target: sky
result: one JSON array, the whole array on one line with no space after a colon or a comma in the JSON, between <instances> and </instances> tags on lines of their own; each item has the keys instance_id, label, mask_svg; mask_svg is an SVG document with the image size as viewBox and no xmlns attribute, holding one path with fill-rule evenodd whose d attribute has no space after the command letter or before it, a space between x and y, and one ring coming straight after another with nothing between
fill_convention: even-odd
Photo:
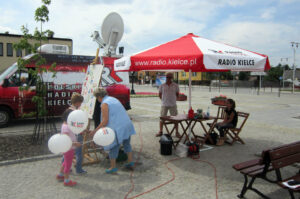
<instances>
[{"instance_id":1,"label":"sky","mask_svg":"<svg viewBox=\"0 0 300 199\"><path fill-rule=\"evenodd\" d=\"M111 12L118 12L124 21L124 34L118 46L124 46L124 55L129 55L178 38L190 33L209 39L221 42L263 54L268 55L272 66L276 66L280 63L292 66L294 61L294 49L291 45L291 41L300 42L300 0L192 0L186 1L176 0L57 0L52 0L49 9L49 22L45 23L43 28L55 31L54 37L69 38L73 40L73 54L82 55L95 55L98 45L91 38L92 33L96 30L101 34L101 28L104 18ZM0 0L0 33L8 32L14 34L22 34L20 26L25 25L32 34L39 25L34 21L34 11L41 5L41 0ZM300 43L299 48L295 48L296 67L300 68Z\"/></svg>"}]
</instances>

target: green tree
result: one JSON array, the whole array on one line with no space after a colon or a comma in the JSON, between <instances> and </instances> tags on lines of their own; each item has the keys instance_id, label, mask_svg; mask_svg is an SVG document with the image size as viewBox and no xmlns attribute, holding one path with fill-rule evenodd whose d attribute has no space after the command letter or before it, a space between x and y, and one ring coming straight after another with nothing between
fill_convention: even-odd
<instances>
[{"instance_id":1,"label":"green tree","mask_svg":"<svg viewBox=\"0 0 300 199\"><path fill-rule=\"evenodd\" d=\"M206 72L205 75L206 79L209 80L216 80L220 79L221 80L232 80L233 78L233 76L231 72L229 71L225 72Z\"/></svg>"},{"instance_id":2,"label":"green tree","mask_svg":"<svg viewBox=\"0 0 300 199\"><path fill-rule=\"evenodd\" d=\"M233 76L230 71L226 71L228 72L220 72L221 78L221 80L232 80L233 78Z\"/></svg>"},{"instance_id":3,"label":"green tree","mask_svg":"<svg viewBox=\"0 0 300 199\"><path fill-rule=\"evenodd\" d=\"M50 30L43 31L43 23L48 22L49 20L49 11L47 6L49 6L52 0L42 0L42 6L36 9L35 14L35 21L40 23L40 31L36 28L33 35L29 33L29 30L23 25L21 28L23 35L19 43L14 44L14 48L18 50L24 50L30 53L34 53L34 55L29 59L18 58L18 69L21 71L26 69L26 65L27 65L34 60L36 68L31 68L27 71L36 82L36 95L32 99L33 102L36 103L37 109L37 116L42 117L47 115L47 113L45 97L47 93L46 86L44 83L42 76L42 73L50 71L53 72L53 76L55 76L54 69L56 65L54 62L49 69L41 67L42 65L46 63L46 60L41 56L37 50L41 45L43 40L47 40L47 37L50 33L53 37L54 32ZM20 90L28 90L30 85L25 86L27 87L20 87ZM33 45L28 41L32 39L36 41Z\"/></svg>"},{"instance_id":4,"label":"green tree","mask_svg":"<svg viewBox=\"0 0 300 199\"><path fill-rule=\"evenodd\" d=\"M208 72L204 73L206 74L206 79L209 80L217 80L219 76L219 73L217 72Z\"/></svg>"},{"instance_id":5,"label":"green tree","mask_svg":"<svg viewBox=\"0 0 300 199\"><path fill-rule=\"evenodd\" d=\"M275 67L271 67L271 68L267 73L267 77L266 75L265 80L276 82L280 81L279 78L282 77L283 73L284 66L285 68L286 66L289 67L287 65L283 66L280 64L279 64Z\"/></svg>"},{"instance_id":6,"label":"green tree","mask_svg":"<svg viewBox=\"0 0 300 199\"><path fill-rule=\"evenodd\" d=\"M250 74L250 72L239 72L238 77L239 80L245 81L249 80Z\"/></svg>"},{"instance_id":7,"label":"green tree","mask_svg":"<svg viewBox=\"0 0 300 199\"><path fill-rule=\"evenodd\" d=\"M292 69L289 65L285 64L286 65L282 65L283 69L286 70L291 70Z\"/></svg>"}]
</instances>

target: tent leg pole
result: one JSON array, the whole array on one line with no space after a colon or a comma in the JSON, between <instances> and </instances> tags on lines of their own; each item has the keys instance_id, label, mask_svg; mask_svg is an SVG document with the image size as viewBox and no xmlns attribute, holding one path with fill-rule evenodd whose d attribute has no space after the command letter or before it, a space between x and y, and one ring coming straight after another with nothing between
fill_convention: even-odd
<instances>
[{"instance_id":1,"label":"tent leg pole","mask_svg":"<svg viewBox=\"0 0 300 199\"><path fill-rule=\"evenodd\" d=\"M189 111L191 108L191 85L192 87L191 83L191 79L192 73L190 68L189 71ZM189 125L188 134L188 141L190 142L191 127Z\"/></svg>"},{"instance_id":2,"label":"tent leg pole","mask_svg":"<svg viewBox=\"0 0 300 199\"><path fill-rule=\"evenodd\" d=\"M191 75L192 77L191 69L189 69L189 110L191 107Z\"/></svg>"}]
</instances>

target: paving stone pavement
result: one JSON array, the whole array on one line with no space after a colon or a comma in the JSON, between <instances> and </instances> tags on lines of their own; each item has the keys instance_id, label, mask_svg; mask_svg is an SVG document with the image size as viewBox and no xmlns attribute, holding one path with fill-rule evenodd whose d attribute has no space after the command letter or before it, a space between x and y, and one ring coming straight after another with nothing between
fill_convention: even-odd
<instances>
[{"instance_id":1,"label":"paving stone pavement","mask_svg":"<svg viewBox=\"0 0 300 199\"><path fill-rule=\"evenodd\" d=\"M195 161L189 158L179 158L175 155L169 156L160 155L160 148L159 139L154 136L158 130L158 117L160 110L160 100L156 97L131 99L132 110L128 111L138 134L132 137L132 144L134 152L134 158L139 162L133 174L134 189L127 197L131 198L137 196L173 179L173 174L166 166L174 172L174 180L164 186L137 197L146 199L163 198L194 198L207 199L216 198L215 178L217 181L217 190L218 198L225 199L237 198L236 195L240 192L243 182L243 176L232 169L232 165L239 162L256 158L255 154L266 148L299 140L300 136L300 120L295 118L300 116L300 94L282 93L280 97L274 92L263 92L258 95L250 90L240 89L236 95L232 89L222 89L220 93L215 89L210 93L207 88L199 87L193 87L192 96L192 106L194 110L201 107L204 111L210 105L211 115L216 114L217 107L210 104L210 98L220 94L226 95L236 100L237 110L249 112L250 116L241 134L246 144L225 145L221 147L213 147L200 153L200 161ZM105 174L104 170L109 167L109 161L103 157L101 163L83 167L89 172L85 175L78 175L72 174L70 178L79 182L76 187L64 187L62 183L56 181L55 176L59 169L60 157L48 159L0 166L0 198L11 199L18 199L39 198L48 199L61 198L65 199L108 198L124 198L132 186L130 180L131 171L123 168L121 163L117 164L119 171L115 174ZM254 185L267 194L270 198L279 199L289 198L288 192L275 185L258 180ZM135 86L136 91L157 92L157 89L150 86ZM179 113L187 112L188 101L178 102ZM283 174L292 174L300 169L295 167L290 167ZM251 192L247 192L246 197L250 199L259 199L257 195ZM181 92L187 93L186 87L181 87ZM214 172L212 165L216 168L216 179Z\"/></svg>"}]
</instances>

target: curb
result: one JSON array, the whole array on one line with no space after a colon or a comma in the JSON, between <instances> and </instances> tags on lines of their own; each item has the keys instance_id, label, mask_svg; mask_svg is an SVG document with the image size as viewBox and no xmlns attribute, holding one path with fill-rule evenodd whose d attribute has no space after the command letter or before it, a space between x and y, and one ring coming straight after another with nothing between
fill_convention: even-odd
<instances>
[{"instance_id":1,"label":"curb","mask_svg":"<svg viewBox=\"0 0 300 199\"><path fill-rule=\"evenodd\" d=\"M43 160L55 158L64 156L62 155L64 154L49 154L47 155L35 156L27 158L13 160L1 161L0 162L0 166L5 166L14 164L30 162ZM96 151L101 152L101 149L99 148L98 147ZM91 151L93 150L88 150Z\"/></svg>"},{"instance_id":2,"label":"curb","mask_svg":"<svg viewBox=\"0 0 300 199\"><path fill-rule=\"evenodd\" d=\"M34 157L19 159L14 160L2 161L0 162L0 166L5 166L14 164L30 162L42 160L55 158L63 156L59 154L58 155L56 154L50 154L50 155L34 156Z\"/></svg>"}]
</instances>

